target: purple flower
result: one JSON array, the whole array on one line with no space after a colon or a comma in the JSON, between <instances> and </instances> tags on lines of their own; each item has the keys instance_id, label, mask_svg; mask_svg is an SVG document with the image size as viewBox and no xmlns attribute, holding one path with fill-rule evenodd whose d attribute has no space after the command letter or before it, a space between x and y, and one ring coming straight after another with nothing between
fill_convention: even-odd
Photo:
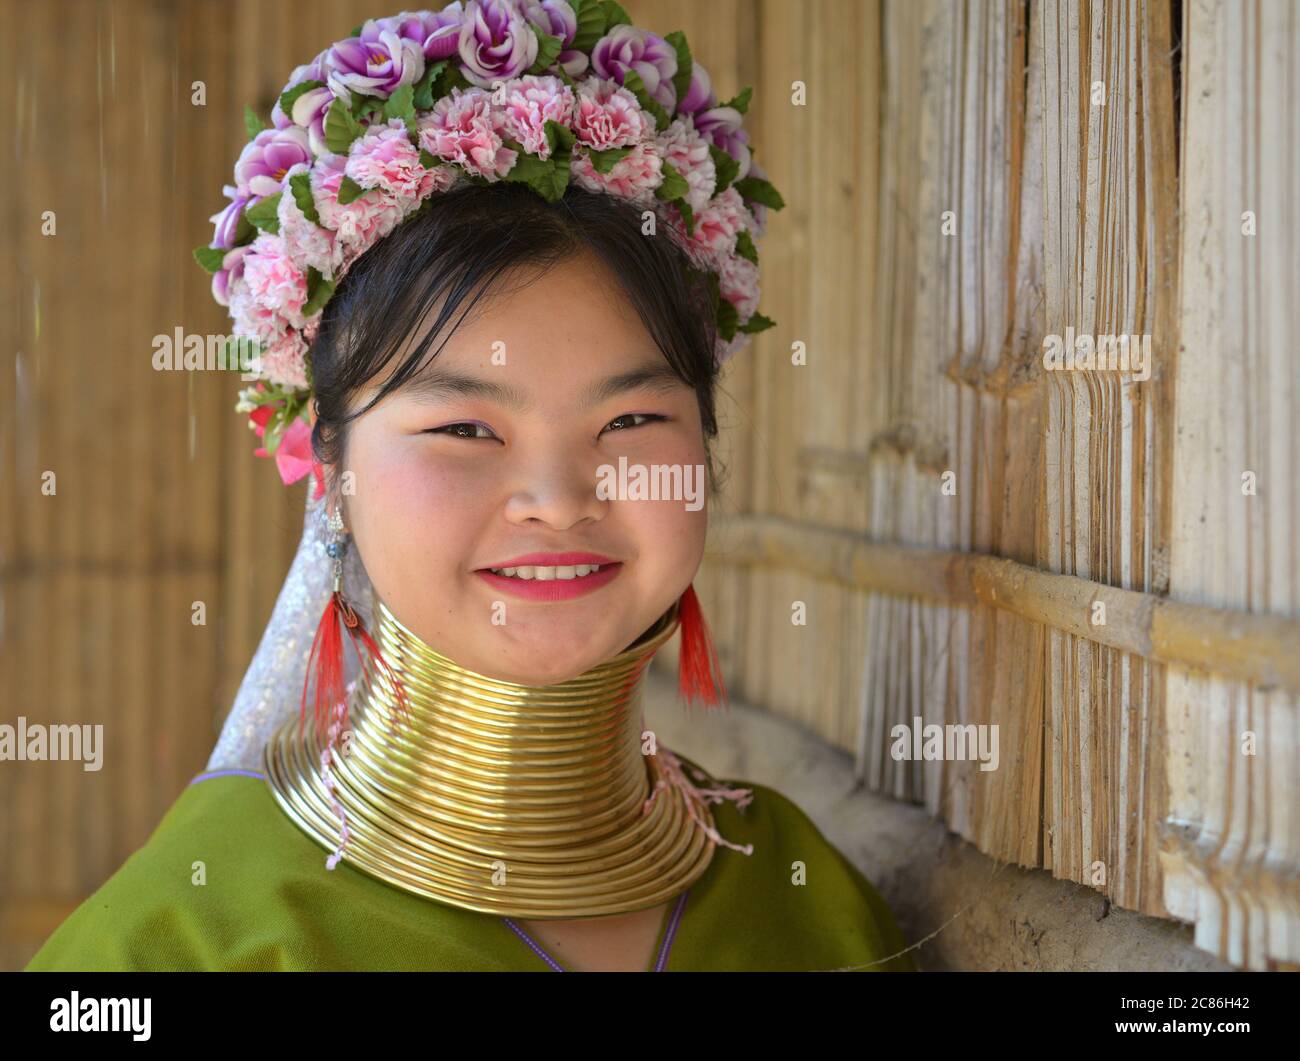
<instances>
[{"instance_id":1,"label":"purple flower","mask_svg":"<svg viewBox=\"0 0 1300 1061\"><path fill-rule=\"evenodd\" d=\"M301 82L309 80L325 80L322 64L328 49L318 54L311 63L298 66L293 72L282 90L280 95ZM277 128L286 128L293 124L292 117L284 114L280 106L279 95L271 111L273 125Z\"/></svg>"},{"instance_id":2,"label":"purple flower","mask_svg":"<svg viewBox=\"0 0 1300 1061\"><path fill-rule=\"evenodd\" d=\"M694 115L695 130L720 149L725 151L740 164L736 179L741 180L749 173L751 161L747 133L742 127L743 115L733 107L714 107Z\"/></svg>"},{"instance_id":3,"label":"purple flower","mask_svg":"<svg viewBox=\"0 0 1300 1061\"><path fill-rule=\"evenodd\" d=\"M408 38L401 37L392 29L383 28L376 20L367 20L359 36L338 42L330 48L323 62L327 83L336 96L350 102L352 92L386 99L402 85L416 83L424 73L425 61L421 45Z\"/></svg>"},{"instance_id":4,"label":"purple flower","mask_svg":"<svg viewBox=\"0 0 1300 1061\"><path fill-rule=\"evenodd\" d=\"M492 88L494 81L504 81L520 76L536 61L539 41L521 13L515 0L469 0L462 25L458 45L464 76L472 83L482 88Z\"/></svg>"},{"instance_id":5,"label":"purple flower","mask_svg":"<svg viewBox=\"0 0 1300 1061\"><path fill-rule=\"evenodd\" d=\"M523 0L525 17L547 35L560 38L563 46L556 61L571 77L576 78L587 72L588 58L583 52L570 47L577 33L577 17L567 0Z\"/></svg>"},{"instance_id":6,"label":"purple flower","mask_svg":"<svg viewBox=\"0 0 1300 1061\"><path fill-rule=\"evenodd\" d=\"M251 243L231 250L224 256L221 268L212 275L212 290L215 300L222 306L229 306L230 286L242 277L244 267L243 258L250 248Z\"/></svg>"},{"instance_id":7,"label":"purple flower","mask_svg":"<svg viewBox=\"0 0 1300 1061\"><path fill-rule=\"evenodd\" d=\"M249 205L263 197L274 195L279 191L286 173L294 165L301 162L311 165L312 159L308 136L305 130L295 126L283 129L264 129L245 146L236 164L234 173L238 194L249 198Z\"/></svg>"},{"instance_id":8,"label":"purple flower","mask_svg":"<svg viewBox=\"0 0 1300 1061\"><path fill-rule=\"evenodd\" d=\"M211 246L222 249L230 249L233 245L243 211L249 203L249 195L240 193L234 185L225 185L222 192L233 201L225 208L209 218L215 225L214 235Z\"/></svg>"},{"instance_id":9,"label":"purple flower","mask_svg":"<svg viewBox=\"0 0 1300 1061\"><path fill-rule=\"evenodd\" d=\"M697 62L693 62L691 81L687 93L677 102L677 114L695 114L701 110L716 106L718 101L711 88L711 80L705 68Z\"/></svg>"},{"instance_id":10,"label":"purple flower","mask_svg":"<svg viewBox=\"0 0 1300 1061\"><path fill-rule=\"evenodd\" d=\"M413 41L419 46L426 61L432 63L456 54L462 21L464 17L461 0L456 0L439 12L422 11L414 12L403 12L399 15L377 20L380 28L393 30L401 38Z\"/></svg>"},{"instance_id":11,"label":"purple flower","mask_svg":"<svg viewBox=\"0 0 1300 1061\"><path fill-rule=\"evenodd\" d=\"M319 156L328 152L324 130L325 120L336 97L328 87L322 87L309 90L301 94L292 105L291 124L306 130L311 151L314 155Z\"/></svg>"},{"instance_id":12,"label":"purple flower","mask_svg":"<svg viewBox=\"0 0 1300 1061\"><path fill-rule=\"evenodd\" d=\"M628 70L636 72L640 77L648 93L671 113L675 107L676 95L672 80L677 71L676 50L661 37L630 25L622 24L596 42L591 55L592 66L598 76L615 80L621 85Z\"/></svg>"}]
</instances>

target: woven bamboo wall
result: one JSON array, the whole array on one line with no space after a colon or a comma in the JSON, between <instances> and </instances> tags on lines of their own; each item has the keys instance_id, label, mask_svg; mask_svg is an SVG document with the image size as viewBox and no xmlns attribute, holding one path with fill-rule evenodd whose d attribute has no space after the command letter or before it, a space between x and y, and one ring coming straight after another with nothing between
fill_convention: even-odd
<instances>
[{"instance_id":1,"label":"woven bamboo wall","mask_svg":"<svg viewBox=\"0 0 1300 1061\"><path fill-rule=\"evenodd\" d=\"M1296 471L1300 401L1300 215L1300 106L1296 92L1300 13L1293 5L1199 0L1189 6L1186 63L1181 315L1185 369L1177 377L1177 436L1173 496L1171 592L1188 599L1255 613L1296 615L1300 608L1300 478ZM1300 960L1300 800L1295 789L1300 772L1300 690L1171 669L1167 677L1169 813L1162 846L1165 902L1177 916L1196 922L1197 944L1249 967Z\"/></svg>"},{"instance_id":2,"label":"woven bamboo wall","mask_svg":"<svg viewBox=\"0 0 1300 1061\"><path fill-rule=\"evenodd\" d=\"M797 257L790 272L768 260L768 312L780 322L745 370L748 510L713 531L708 607L727 646L728 678L752 700L799 719L857 757L859 777L874 790L921 803L987 854L1094 887L1119 906L1194 922L1196 944L1240 965L1263 969L1297 962L1297 834L1296 623L1296 276L1297 10L1288 3L1191 2L1182 40L1183 8L1160 0L1034 0L1030 4L890 0L844 24L837 43L881 56L858 66L857 80L824 84L805 111L766 112L762 141L791 145L771 176L810 210L837 181L855 182L859 194L834 213L782 217ZM998 726L1001 764L988 773L969 761L902 762L890 756L892 726L923 722ZM1151 374L1045 370L1044 336L1074 334L1151 336ZM819 149L857 106L863 132L830 156ZM1259 236L1243 243L1242 210L1256 210ZM808 341L808 367L790 365L789 344ZM1242 497L1241 474L1256 471L1259 496ZM807 601L808 625L791 625L794 601ZM970 553L1009 558L1016 563L972 563Z\"/></svg>"}]
</instances>

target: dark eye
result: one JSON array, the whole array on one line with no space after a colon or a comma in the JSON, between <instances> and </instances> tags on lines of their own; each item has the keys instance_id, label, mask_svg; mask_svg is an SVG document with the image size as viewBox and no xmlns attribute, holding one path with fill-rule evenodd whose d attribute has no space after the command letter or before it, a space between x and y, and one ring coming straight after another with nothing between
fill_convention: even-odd
<instances>
[{"instance_id":1,"label":"dark eye","mask_svg":"<svg viewBox=\"0 0 1300 1061\"><path fill-rule=\"evenodd\" d=\"M496 437L485 425L472 422L459 422L432 429L427 429L424 433L436 434L441 433L446 433L459 438L469 439L492 438ZM477 434L480 429L487 432L487 434Z\"/></svg>"},{"instance_id":2,"label":"dark eye","mask_svg":"<svg viewBox=\"0 0 1300 1061\"><path fill-rule=\"evenodd\" d=\"M645 423L665 421L667 417L657 414L646 414L633 413L629 414L625 414L609 422L606 426L606 430L615 425L638 418L643 422L641 423L631 423L619 430L625 430L629 427L634 427L641 426Z\"/></svg>"}]
</instances>

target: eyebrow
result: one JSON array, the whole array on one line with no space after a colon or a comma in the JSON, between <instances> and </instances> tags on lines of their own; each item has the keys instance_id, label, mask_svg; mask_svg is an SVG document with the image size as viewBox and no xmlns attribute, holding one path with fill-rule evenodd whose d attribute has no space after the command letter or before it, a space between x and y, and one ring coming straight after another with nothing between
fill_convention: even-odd
<instances>
[{"instance_id":1,"label":"eyebrow","mask_svg":"<svg viewBox=\"0 0 1300 1061\"><path fill-rule=\"evenodd\" d=\"M452 397L475 397L490 400L516 411L527 411L530 405L524 393L515 387L472 376L463 375L432 366L409 380L397 391L420 403L436 403ZM579 409L584 410L629 391L647 389L664 395L685 384L666 362L650 362L625 372L606 377L589 387L579 403Z\"/></svg>"}]
</instances>

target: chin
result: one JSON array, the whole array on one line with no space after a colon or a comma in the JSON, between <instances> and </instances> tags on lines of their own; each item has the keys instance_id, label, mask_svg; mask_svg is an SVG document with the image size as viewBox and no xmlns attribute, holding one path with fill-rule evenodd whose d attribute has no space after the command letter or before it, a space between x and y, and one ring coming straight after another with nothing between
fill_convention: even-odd
<instances>
[{"instance_id":1,"label":"chin","mask_svg":"<svg viewBox=\"0 0 1300 1061\"><path fill-rule=\"evenodd\" d=\"M565 649L552 639L535 646L514 644L508 661L501 655L489 656L481 673L497 679L524 685L544 686L558 684L581 675L616 654L617 650L593 654L593 647L589 638L580 645Z\"/></svg>"}]
</instances>

